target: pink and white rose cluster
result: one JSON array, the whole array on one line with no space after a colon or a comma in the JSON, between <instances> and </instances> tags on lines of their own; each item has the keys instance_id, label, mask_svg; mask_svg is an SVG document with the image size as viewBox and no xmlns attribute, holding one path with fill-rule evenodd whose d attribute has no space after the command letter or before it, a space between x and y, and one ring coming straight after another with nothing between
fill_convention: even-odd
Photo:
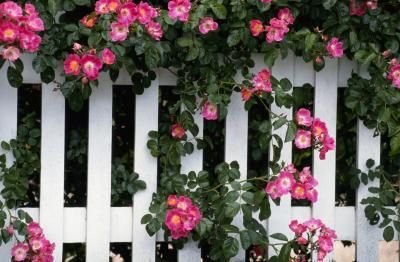
<instances>
[{"instance_id":1,"label":"pink and white rose cluster","mask_svg":"<svg viewBox=\"0 0 400 262\"><path fill-rule=\"evenodd\" d=\"M81 77L83 83L87 83L89 79L93 81L98 78L100 70L102 69L104 64L111 65L115 63L116 57L114 53L110 49L106 48L100 52L100 56L95 49L86 50L82 49L81 45L77 44L74 44L74 49L75 53L68 55L64 62L64 70L65 74L74 76Z\"/></svg>"},{"instance_id":2,"label":"pink and white rose cluster","mask_svg":"<svg viewBox=\"0 0 400 262\"><path fill-rule=\"evenodd\" d=\"M175 195L169 195L167 201L167 203L169 208L166 215L165 224L170 231L173 239L178 239L183 237L187 237L191 231L195 228L200 221L202 217L200 210L197 206L193 204L190 198L183 196L178 197Z\"/></svg>"},{"instance_id":3,"label":"pink and white rose cluster","mask_svg":"<svg viewBox=\"0 0 400 262\"><path fill-rule=\"evenodd\" d=\"M317 180L311 175L310 167L306 167L300 172L295 168L293 164L291 164L286 167L275 177L273 181L268 182L265 191L272 199L276 199L282 197L283 195L290 194L293 199L303 200L304 199L311 201L313 203L317 202L318 198L318 193L315 188L318 184Z\"/></svg>"},{"instance_id":4,"label":"pink and white rose cluster","mask_svg":"<svg viewBox=\"0 0 400 262\"><path fill-rule=\"evenodd\" d=\"M400 88L400 65L397 60L398 59L392 59L392 60L390 64L389 72L387 76L387 80L388 79L392 81L392 85L396 86L399 90Z\"/></svg>"},{"instance_id":5,"label":"pink and white rose cluster","mask_svg":"<svg viewBox=\"0 0 400 262\"><path fill-rule=\"evenodd\" d=\"M146 2L141 2L136 4L131 0L126 0L122 1L118 0L98 0L95 4L95 14L83 17L81 21L86 27L90 28L94 26L99 17L103 15L111 15L110 37L112 41L117 42L125 41L128 37L130 31L130 27L136 22L141 25L152 38L158 41L162 38L163 32L160 24L154 20L159 16L159 11Z\"/></svg>"},{"instance_id":6,"label":"pink and white rose cluster","mask_svg":"<svg viewBox=\"0 0 400 262\"><path fill-rule=\"evenodd\" d=\"M12 247L12 257L13 261L21 261L44 262L54 262L53 252L55 248L55 244L50 242L45 236L42 229L37 222L32 222L27 225L27 238L25 242L20 242L16 244Z\"/></svg>"},{"instance_id":7,"label":"pink and white rose cluster","mask_svg":"<svg viewBox=\"0 0 400 262\"><path fill-rule=\"evenodd\" d=\"M299 149L304 149L309 148L312 146L321 152L320 153L319 156L321 160L324 160L327 152L331 150L335 149L335 142L333 138L329 136L327 126L326 128L326 123L322 121L318 118L313 118L310 111L304 108L300 108L296 113L295 118L297 124L299 128L295 136L295 146Z\"/></svg>"},{"instance_id":8,"label":"pink and white rose cluster","mask_svg":"<svg viewBox=\"0 0 400 262\"><path fill-rule=\"evenodd\" d=\"M263 93L263 92L267 93L271 93L272 91L271 74L269 70L267 69L262 69L261 71L254 76L252 80L253 84L253 87L251 88L246 87L241 90L242 99L247 102L251 97L253 93L259 94L259 95Z\"/></svg>"},{"instance_id":9,"label":"pink and white rose cluster","mask_svg":"<svg viewBox=\"0 0 400 262\"><path fill-rule=\"evenodd\" d=\"M299 245L305 247L306 250L311 251L317 251L317 261L322 262L328 253L332 252L334 245L334 241L337 237L335 231L326 226L320 219L311 218L303 223L300 223L296 220L292 220L289 226L290 230L295 233L295 242ZM305 254L299 253L301 254L296 254L295 261L308 261ZM298 249L302 251L302 248Z\"/></svg>"},{"instance_id":10,"label":"pink and white rose cluster","mask_svg":"<svg viewBox=\"0 0 400 262\"><path fill-rule=\"evenodd\" d=\"M251 34L255 37L259 36L261 33L266 32L266 39L267 43L279 42L283 41L285 35L290 31L289 26L293 24L295 19L289 8L284 8L278 11L277 16L269 20L269 25L264 27L262 21L258 20L250 20L250 28Z\"/></svg>"},{"instance_id":11,"label":"pink and white rose cluster","mask_svg":"<svg viewBox=\"0 0 400 262\"><path fill-rule=\"evenodd\" d=\"M40 32L45 30L43 21L36 10L34 5L26 3L23 8L17 3L13 1L6 1L0 4L0 13L1 17L0 24L0 44L2 47L0 54L3 59L11 61L16 61L24 51L31 53L35 52L39 49L42 39L38 34Z\"/></svg>"}]
</instances>

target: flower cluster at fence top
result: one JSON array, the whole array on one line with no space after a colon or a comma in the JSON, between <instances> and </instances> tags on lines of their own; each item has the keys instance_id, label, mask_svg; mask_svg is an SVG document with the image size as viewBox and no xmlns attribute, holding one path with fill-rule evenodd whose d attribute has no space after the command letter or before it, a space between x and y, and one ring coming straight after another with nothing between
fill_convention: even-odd
<instances>
[{"instance_id":1,"label":"flower cluster at fence top","mask_svg":"<svg viewBox=\"0 0 400 262\"><path fill-rule=\"evenodd\" d=\"M19 4L12 1L7 1L0 4L0 13L1 17L0 26L0 43L3 48L0 53L3 59L11 61L15 61L21 56L21 50L32 53L38 51L42 39L37 33L44 30L44 24L37 11L36 10L34 5L26 3L23 9Z\"/></svg>"},{"instance_id":2,"label":"flower cluster at fence top","mask_svg":"<svg viewBox=\"0 0 400 262\"><path fill-rule=\"evenodd\" d=\"M335 147L334 139L329 136L327 127L325 123L318 118L313 118L310 111L306 109L302 108L296 112L296 122L301 129L297 131L295 139L295 146L300 149L305 149L313 146L320 151L319 157L323 160L327 152L334 149Z\"/></svg>"},{"instance_id":3,"label":"flower cluster at fence top","mask_svg":"<svg viewBox=\"0 0 400 262\"><path fill-rule=\"evenodd\" d=\"M86 84L90 80L94 81L98 78L100 70L102 69L104 64L109 65L113 65L115 62L116 56L110 49L106 48L102 50L100 56L95 49L83 49L81 45L75 42L74 48L75 54L69 54L64 62L64 70L67 75L72 75L81 78L82 83Z\"/></svg>"},{"instance_id":4,"label":"flower cluster at fence top","mask_svg":"<svg viewBox=\"0 0 400 262\"><path fill-rule=\"evenodd\" d=\"M307 199L313 203L317 202L318 198L318 193L315 188L318 184L317 180L311 175L310 167L304 167L302 171L300 172L295 168L293 164L290 164L281 171L275 179L267 183L265 190L268 195L273 199L279 198L286 194L290 193L291 197L294 199Z\"/></svg>"},{"instance_id":5,"label":"flower cluster at fence top","mask_svg":"<svg viewBox=\"0 0 400 262\"><path fill-rule=\"evenodd\" d=\"M291 221L289 227L295 234L295 241L293 249L295 256L294 261L299 262L304 262L309 261L311 251L317 251L317 258L318 262L322 262L328 253L333 252L334 241L337 237L335 231L326 226L321 220L312 218L312 219L305 221L304 223L300 223L296 220Z\"/></svg>"},{"instance_id":6,"label":"flower cluster at fence top","mask_svg":"<svg viewBox=\"0 0 400 262\"><path fill-rule=\"evenodd\" d=\"M44 262L53 262L54 260L53 255L52 255L55 248L55 244L50 242L45 236L42 229L37 222L32 222L27 225L26 230L27 231L26 242L20 242L16 244L12 247L12 257L13 261L21 261ZM15 233L11 225L8 229L8 234L12 235Z\"/></svg>"},{"instance_id":7,"label":"flower cluster at fence top","mask_svg":"<svg viewBox=\"0 0 400 262\"><path fill-rule=\"evenodd\" d=\"M165 224L170 231L173 239L178 239L184 237L188 237L188 235L197 225L201 221L202 216L198 207L192 203L191 199L187 197L183 196L178 197L175 195L170 195L167 200L167 204L171 209L168 210L166 214Z\"/></svg>"},{"instance_id":8,"label":"flower cluster at fence top","mask_svg":"<svg viewBox=\"0 0 400 262\"><path fill-rule=\"evenodd\" d=\"M95 13L84 17L81 21L84 24L89 27L93 27L95 23L103 18L111 23L109 35L112 42L121 42L127 39L131 30L138 30L134 28L139 25L143 26L149 35L154 39L158 41L160 40L163 34L160 24L153 20L158 17L159 13L157 9L145 2L141 2L137 5L131 1L107 0L100 0L95 3ZM112 15L111 19L107 16ZM99 18L95 17L99 15Z\"/></svg>"}]
</instances>

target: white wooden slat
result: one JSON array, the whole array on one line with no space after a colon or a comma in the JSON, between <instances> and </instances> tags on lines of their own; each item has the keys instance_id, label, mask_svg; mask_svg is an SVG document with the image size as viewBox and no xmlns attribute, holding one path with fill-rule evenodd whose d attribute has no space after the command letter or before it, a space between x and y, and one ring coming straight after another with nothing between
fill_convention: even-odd
<instances>
[{"instance_id":1,"label":"white wooden slat","mask_svg":"<svg viewBox=\"0 0 400 262\"><path fill-rule=\"evenodd\" d=\"M195 148L193 153L182 158L182 164L181 171L183 174L187 174L191 171L200 172L203 168L203 151L196 148L196 141L194 143ZM190 241L185 245L185 249L179 251L178 256L178 261L182 262L189 261L201 261L201 249L198 248L198 242ZM199 126L199 132L198 136L203 138L203 129L204 123L203 118L198 110L194 116L195 123ZM189 139L193 138L190 132L187 132Z\"/></svg>"},{"instance_id":2,"label":"white wooden slat","mask_svg":"<svg viewBox=\"0 0 400 262\"><path fill-rule=\"evenodd\" d=\"M3 65L0 71L0 79L2 79L2 82L0 86L0 141L8 141L12 139L16 138L17 130L17 104L18 98L17 89L10 86L7 77L7 63ZM0 249L0 257L10 261L11 248L14 242L10 241L8 245L3 245ZM7 165L10 166L13 161L12 154L7 151ZM4 188L0 182L0 184L0 191ZM5 153L0 147L0 154Z\"/></svg>"},{"instance_id":3,"label":"white wooden slat","mask_svg":"<svg viewBox=\"0 0 400 262\"><path fill-rule=\"evenodd\" d=\"M226 122L225 153L225 160L228 164L229 162L237 160L240 166L240 179L247 179L247 155L248 125L248 112L244 109L244 105L240 93L234 92L231 97L231 102L228 109L228 113L226 118ZM240 212L234 219L233 224L241 228L243 227L243 217ZM231 261L244 261L245 257L245 250L239 247L239 253Z\"/></svg>"},{"instance_id":4,"label":"white wooden slat","mask_svg":"<svg viewBox=\"0 0 400 262\"><path fill-rule=\"evenodd\" d=\"M88 262L95 262L108 261L109 257L110 235L110 229L111 187L111 165L112 143L112 82L106 74L101 74L99 80L99 87L93 91L89 104L89 130L88 163L87 222L87 231L86 258Z\"/></svg>"},{"instance_id":5,"label":"white wooden slat","mask_svg":"<svg viewBox=\"0 0 400 262\"><path fill-rule=\"evenodd\" d=\"M319 193L318 200L313 206L312 217L320 219L329 227L334 228L335 222L335 202L336 150L327 152L325 160L320 160L318 151L313 151L313 170L314 176L319 183L317 189ZM324 69L316 74L315 95L314 116L325 122L330 136L336 140L337 99L338 69L338 60L334 59L327 59ZM332 259L332 254L329 254L326 259Z\"/></svg>"},{"instance_id":6,"label":"white wooden slat","mask_svg":"<svg viewBox=\"0 0 400 262\"><path fill-rule=\"evenodd\" d=\"M41 168L40 191L40 223L47 238L56 244L56 248L54 252L54 257L56 261L62 261L63 225L64 191L64 161L65 127L65 100L62 94L53 90L57 86L51 83L42 85L42 105L41 138Z\"/></svg>"},{"instance_id":7,"label":"white wooden slat","mask_svg":"<svg viewBox=\"0 0 400 262\"><path fill-rule=\"evenodd\" d=\"M146 183L147 187L146 190L135 193L133 204L133 227L132 232L133 236L132 257L132 262L139 261L147 262L155 260L155 237L150 237L145 230L145 226L140 223L142 216L148 212L148 208L151 202L153 192L157 192L157 159L151 156L147 148L146 144L148 140L148 132L151 130L158 130L158 96L159 82L157 77L152 83L150 88L146 89L143 95L136 96L135 136L135 150L134 169Z\"/></svg>"},{"instance_id":8,"label":"white wooden slat","mask_svg":"<svg viewBox=\"0 0 400 262\"><path fill-rule=\"evenodd\" d=\"M63 243L82 243L86 241L86 208L80 207L78 208L75 207L71 208L64 208L63 215L64 213L64 224ZM132 236L134 232L128 230L132 228L132 207L111 207L111 242L132 242ZM352 241L356 240L356 216L355 207L351 206L346 207L335 207L335 229L338 236L337 240L345 240ZM300 222L303 222L311 218L311 207L299 207L291 207L291 219L296 219ZM39 221L39 208L21 208L30 214L35 221ZM383 230L376 227L377 233L377 241L383 240L382 232ZM395 233L395 240L398 236Z\"/></svg>"},{"instance_id":9,"label":"white wooden slat","mask_svg":"<svg viewBox=\"0 0 400 262\"><path fill-rule=\"evenodd\" d=\"M368 190L368 187L374 186L379 188L380 182L378 178L373 181L368 183L368 185L360 184L356 194L356 255L357 261L375 261L378 256L379 249L378 248L378 241L382 234L377 226L371 226L365 216L364 210L365 206L360 203L362 199L367 197L371 194ZM357 129L358 127L357 140L357 167L362 171L367 171L366 162L369 159L373 159L378 166L380 162L381 138L380 136L373 137L374 131L366 128L360 119L358 120ZM365 78L369 78L369 75L365 67L359 67L359 75Z\"/></svg>"},{"instance_id":10,"label":"white wooden slat","mask_svg":"<svg viewBox=\"0 0 400 262\"><path fill-rule=\"evenodd\" d=\"M296 87L300 87L307 83L308 83L314 86L315 78L315 71L314 71L312 63L305 63L302 57L295 57L295 72L294 81L293 85Z\"/></svg>"},{"instance_id":11,"label":"white wooden slat","mask_svg":"<svg viewBox=\"0 0 400 262\"><path fill-rule=\"evenodd\" d=\"M339 59L339 66L338 83L338 87L346 87L348 86L347 82L348 80L351 76L353 72L357 72L357 67L358 67L356 62L352 61L347 58L344 57L344 58Z\"/></svg>"},{"instance_id":12,"label":"white wooden slat","mask_svg":"<svg viewBox=\"0 0 400 262\"><path fill-rule=\"evenodd\" d=\"M24 69L22 74L23 78L23 82L27 84L41 84L41 81L40 74L36 73L33 68L32 64L33 58L34 60L35 55L27 53L23 54L22 53L21 60L23 61L24 65ZM55 73L57 77L57 74L60 75L59 73Z\"/></svg>"},{"instance_id":13,"label":"white wooden slat","mask_svg":"<svg viewBox=\"0 0 400 262\"><path fill-rule=\"evenodd\" d=\"M111 210L111 242L132 242L132 207L113 207Z\"/></svg>"},{"instance_id":14,"label":"white wooden slat","mask_svg":"<svg viewBox=\"0 0 400 262\"><path fill-rule=\"evenodd\" d=\"M63 231L64 243L82 243L86 242L87 228L86 222L87 214L86 208L80 207L71 207L67 208L64 208L64 229ZM101 220L103 219L98 219Z\"/></svg>"},{"instance_id":15,"label":"white wooden slat","mask_svg":"<svg viewBox=\"0 0 400 262\"><path fill-rule=\"evenodd\" d=\"M288 227L291 220L291 198L289 194L285 196L281 197L280 204L278 207L273 201L270 201L271 209L271 216L268 221L268 234L281 233L289 236L291 232ZM273 76L280 80L284 78L289 79L293 84L294 76L294 59L295 57L291 52L284 60L280 59L276 62L275 66L272 68L272 72ZM287 164L292 163L292 143L284 143L281 154L281 161L283 161ZM292 109L288 109L284 107L278 107L275 103L271 105L271 111L281 116L281 114L286 115L288 120L292 120L293 114ZM286 126L284 126L279 129L272 132L278 135L284 139L286 132ZM273 248L269 248L269 256L275 255L275 252ZM270 155L272 157L272 146L271 144Z\"/></svg>"}]
</instances>

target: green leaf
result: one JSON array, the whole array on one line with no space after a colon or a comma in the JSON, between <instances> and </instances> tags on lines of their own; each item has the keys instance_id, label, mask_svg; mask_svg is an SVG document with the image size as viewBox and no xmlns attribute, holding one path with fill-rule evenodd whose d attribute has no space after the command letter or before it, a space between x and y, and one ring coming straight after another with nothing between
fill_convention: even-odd
<instances>
[{"instance_id":1,"label":"green leaf","mask_svg":"<svg viewBox=\"0 0 400 262\"><path fill-rule=\"evenodd\" d=\"M184 35L184 36L177 39L177 44L181 47L189 47L193 45L193 36L191 35Z\"/></svg>"},{"instance_id":2,"label":"green leaf","mask_svg":"<svg viewBox=\"0 0 400 262\"><path fill-rule=\"evenodd\" d=\"M7 77L9 82L11 86L17 88L21 86L23 82L23 78L21 72L19 71L15 68L11 66L9 66L7 72Z\"/></svg>"},{"instance_id":3,"label":"green leaf","mask_svg":"<svg viewBox=\"0 0 400 262\"><path fill-rule=\"evenodd\" d=\"M58 13L57 12L61 10L62 0L48 0L48 9L53 16L54 16Z\"/></svg>"},{"instance_id":4,"label":"green leaf","mask_svg":"<svg viewBox=\"0 0 400 262\"><path fill-rule=\"evenodd\" d=\"M229 218L232 218L236 216L240 210L240 205L236 202L231 202L233 203L228 203L225 208L224 211L225 216Z\"/></svg>"},{"instance_id":5,"label":"green leaf","mask_svg":"<svg viewBox=\"0 0 400 262\"><path fill-rule=\"evenodd\" d=\"M386 242L388 242L392 240L393 240L394 236L394 230L392 226L389 226L385 228L383 233L383 237Z\"/></svg>"},{"instance_id":6,"label":"green leaf","mask_svg":"<svg viewBox=\"0 0 400 262\"><path fill-rule=\"evenodd\" d=\"M290 254L291 250L291 247L289 243L285 244L281 247L281 249L279 255L279 257L277 261L289 261Z\"/></svg>"},{"instance_id":7,"label":"green leaf","mask_svg":"<svg viewBox=\"0 0 400 262\"><path fill-rule=\"evenodd\" d=\"M285 138L285 142L289 142L294 140L297 130L297 126L293 121L288 124L286 135Z\"/></svg>"},{"instance_id":8,"label":"green leaf","mask_svg":"<svg viewBox=\"0 0 400 262\"><path fill-rule=\"evenodd\" d=\"M313 33L310 33L306 36L305 41L305 51L307 51L311 50L315 43L317 39L317 35Z\"/></svg>"},{"instance_id":9,"label":"green leaf","mask_svg":"<svg viewBox=\"0 0 400 262\"><path fill-rule=\"evenodd\" d=\"M222 245L222 250L225 257L228 258L234 257L238 252L239 248L239 244L238 240L232 237L227 237L229 238L226 238Z\"/></svg>"},{"instance_id":10,"label":"green leaf","mask_svg":"<svg viewBox=\"0 0 400 262\"><path fill-rule=\"evenodd\" d=\"M268 50L267 50L264 57L264 62L270 69L273 66L276 60L279 56L279 49L277 48L272 48Z\"/></svg>"},{"instance_id":11,"label":"green leaf","mask_svg":"<svg viewBox=\"0 0 400 262\"><path fill-rule=\"evenodd\" d=\"M240 238L241 244L244 250L248 249L252 244L252 242L251 237L248 230L242 230L244 231L240 231Z\"/></svg>"},{"instance_id":12,"label":"green leaf","mask_svg":"<svg viewBox=\"0 0 400 262\"><path fill-rule=\"evenodd\" d=\"M337 0L324 0L323 3L324 8L328 10L330 9L336 4Z\"/></svg>"},{"instance_id":13,"label":"green leaf","mask_svg":"<svg viewBox=\"0 0 400 262\"><path fill-rule=\"evenodd\" d=\"M49 67L47 67L44 71L40 73L40 75L42 82L46 83L47 84L51 82L55 79L55 73L53 68Z\"/></svg>"},{"instance_id":14,"label":"green leaf","mask_svg":"<svg viewBox=\"0 0 400 262\"><path fill-rule=\"evenodd\" d=\"M151 214L147 214L143 216L141 220L141 224L146 224L153 218Z\"/></svg>"},{"instance_id":15,"label":"green leaf","mask_svg":"<svg viewBox=\"0 0 400 262\"><path fill-rule=\"evenodd\" d=\"M280 233L276 233L271 235L270 234L270 238L272 238L286 242L289 240L287 238L284 234Z\"/></svg>"},{"instance_id":16,"label":"green leaf","mask_svg":"<svg viewBox=\"0 0 400 262\"><path fill-rule=\"evenodd\" d=\"M239 44L241 39L240 35L240 31L238 30L232 30L227 39L227 43L229 47L235 46Z\"/></svg>"},{"instance_id":17,"label":"green leaf","mask_svg":"<svg viewBox=\"0 0 400 262\"><path fill-rule=\"evenodd\" d=\"M226 19L227 14L227 10L224 5L217 3L215 3L211 5L211 8L214 13L217 17L219 19Z\"/></svg>"},{"instance_id":18,"label":"green leaf","mask_svg":"<svg viewBox=\"0 0 400 262\"><path fill-rule=\"evenodd\" d=\"M3 141L2 141L1 144L1 148L8 151L12 148L10 146L7 142Z\"/></svg>"},{"instance_id":19,"label":"green leaf","mask_svg":"<svg viewBox=\"0 0 400 262\"><path fill-rule=\"evenodd\" d=\"M371 168L375 165L375 161L372 159L368 159L366 163L367 168Z\"/></svg>"}]
</instances>

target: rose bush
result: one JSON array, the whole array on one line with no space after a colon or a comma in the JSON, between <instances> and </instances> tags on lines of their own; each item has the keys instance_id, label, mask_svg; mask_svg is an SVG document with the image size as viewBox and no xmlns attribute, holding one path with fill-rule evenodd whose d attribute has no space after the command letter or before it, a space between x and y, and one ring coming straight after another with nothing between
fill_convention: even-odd
<instances>
[{"instance_id":1,"label":"rose bush","mask_svg":"<svg viewBox=\"0 0 400 262\"><path fill-rule=\"evenodd\" d=\"M346 106L370 128L390 137L390 154L394 156L400 153L400 122L399 116L400 90L399 44L400 38L400 17L398 1L325 0L321 1L261 0L236 1L210 0L197 1L181 0L138 2L123 0L49 0L30 3L7 1L0 5L0 39L2 62L9 61L13 63L7 70L8 81L15 87L22 85L22 73L24 66L19 58L21 52L36 52L32 65L44 83L55 82L73 110L79 110L96 86L100 72L108 72L112 81L116 80L122 68L132 76L133 92L141 95L156 77L155 69L160 67L169 70L177 76L177 84L172 90L179 98L168 110L174 121L166 131L150 131L148 147L152 155L159 158L161 170L159 191L154 196L148 214L141 219L150 235L163 228L179 248L191 237L202 245L211 245L210 256L212 260L227 260L237 253L240 241L243 248L269 245L270 237L282 240L279 256L272 259L300 261L307 258L307 253L317 249L323 258L331 249L334 232L320 224L318 244L311 244L315 228L291 241L280 235L269 235L259 222L270 217L269 199L278 202L281 195L290 193L293 198L317 201L318 186L307 168L299 171L292 165L280 162L280 152L284 143L293 143L300 150L311 148L318 151L322 160L335 146L335 142L330 136L323 119L313 118L310 111L304 108L298 110L294 121L270 111L270 104L275 103L281 107L292 108L295 99L290 93L292 85L288 79L277 80L268 70L279 56L285 58L290 51L312 65L316 71L323 70L325 59L336 59L345 55L366 68L370 77L354 73L349 80L346 92ZM237 162L219 164L211 175L208 171L180 173L180 157L193 152L195 143L200 150L207 147L210 141L198 136L199 131L192 115L199 109L206 120L224 120L232 92L241 92L246 110L262 105L269 120L259 126L264 146L273 143L273 150L268 172L241 180ZM375 224L382 216L386 241L391 239L393 228L400 229L394 213L378 204L376 199L380 199L385 204L395 201L398 191L386 180L384 188L391 188L383 199L384 190L372 187L371 192L379 194L379 198L366 199L363 203L367 204L366 215ZM14 192L10 190L12 182L2 192L7 208L12 208L24 195L26 187L20 185L20 191ZM254 66L253 53L263 53L266 68L252 75L249 70ZM193 209L193 213L170 204L168 199L176 194ZM376 177L385 177L379 168L366 175L357 171L363 184ZM60 62L64 64L65 80L57 83L55 69ZM241 211L243 215L243 229L233 225L233 219ZM283 139L271 132L284 126L288 129ZM3 160L2 180L6 182L8 173ZM18 144L4 143L3 149L16 148ZM292 249L299 257L290 258ZM239 71L242 81L235 81ZM188 132L194 137L189 139Z\"/></svg>"}]
</instances>

